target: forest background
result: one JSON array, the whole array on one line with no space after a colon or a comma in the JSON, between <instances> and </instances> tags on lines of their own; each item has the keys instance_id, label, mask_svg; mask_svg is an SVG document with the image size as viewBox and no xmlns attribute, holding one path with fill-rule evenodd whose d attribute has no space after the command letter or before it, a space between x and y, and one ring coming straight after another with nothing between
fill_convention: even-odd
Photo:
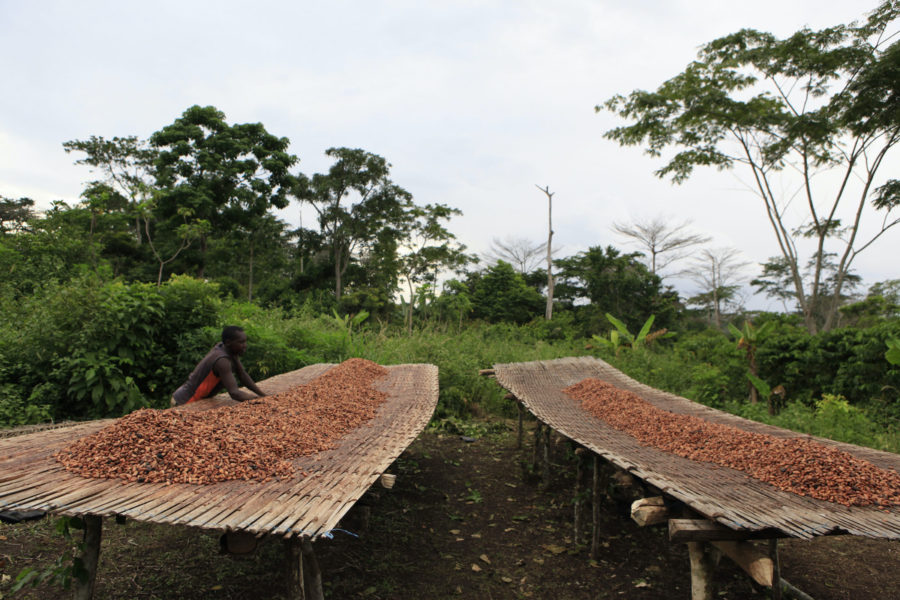
<instances>
[{"instance_id":1,"label":"forest background","mask_svg":"<svg viewBox=\"0 0 900 600\"><path fill-rule=\"evenodd\" d=\"M735 413L835 439L898 451L900 447L900 279L864 283L852 270L851 261L862 251L889 243L900 184L877 173L900 136L897 95L900 48L884 31L898 20L898 3L885 2L861 22L819 31L803 30L784 40L748 29L707 44L689 68L653 92L636 91L598 106L632 122L606 134L623 145L642 145L651 155L669 160L656 174L683 182L697 166L746 169L755 176L780 249L751 283L759 291L785 303L781 314L745 310L741 302L736 253L704 247L707 237L675 222L609 223L624 239L638 244L642 253L601 244L566 257L555 251L549 222L547 241L495 240L488 256L471 255L449 228L457 208L419 202L393 178L388 159L360 148L338 147L325 151L332 165L324 173L302 174L287 138L274 135L261 123L232 123L214 106L192 106L146 139L129 136L66 141L62 146L94 176L79 198L55 202L50 211L36 212L31 198L0 198L0 425L13 426L46 421L120 416L142 407L161 408L227 324L243 325L251 342L244 362L256 380L307 365L359 356L384 364L424 362L439 366L441 391L435 426L460 429L471 415L504 414L512 409L496 386L477 375L492 364L594 353L644 383ZM780 220L785 200L773 193L765 178L788 167L830 169L862 183L850 205L881 215L883 226L869 239L857 239L858 222L841 220L809 198L810 218L793 228ZM680 262L701 292L684 299L665 281L662 266ZM292 228L275 213L298 203L315 209L316 223ZM797 254L799 238L817 242L810 257ZM773 83L775 92L747 93L763 83ZM553 191L541 187L552 215ZM791 90L807 98L800 105L790 98Z\"/></svg>"}]
</instances>

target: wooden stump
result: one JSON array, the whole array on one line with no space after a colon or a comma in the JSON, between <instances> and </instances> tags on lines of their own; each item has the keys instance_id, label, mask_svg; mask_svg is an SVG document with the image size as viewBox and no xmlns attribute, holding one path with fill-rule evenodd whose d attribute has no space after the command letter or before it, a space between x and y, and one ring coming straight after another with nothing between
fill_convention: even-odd
<instances>
[{"instance_id":1,"label":"wooden stump","mask_svg":"<svg viewBox=\"0 0 900 600\"><path fill-rule=\"evenodd\" d=\"M87 514L83 519L85 523L84 538L84 546L81 557L86 574L85 580L75 578L75 592L74 596L76 600L91 600L93 593L99 559L102 531L102 517Z\"/></svg>"},{"instance_id":2,"label":"wooden stump","mask_svg":"<svg viewBox=\"0 0 900 600\"><path fill-rule=\"evenodd\" d=\"M702 542L687 542L689 552L691 569L691 586L692 600L713 600L714 594L712 576L714 568L714 561L709 550L709 545Z\"/></svg>"}]
</instances>

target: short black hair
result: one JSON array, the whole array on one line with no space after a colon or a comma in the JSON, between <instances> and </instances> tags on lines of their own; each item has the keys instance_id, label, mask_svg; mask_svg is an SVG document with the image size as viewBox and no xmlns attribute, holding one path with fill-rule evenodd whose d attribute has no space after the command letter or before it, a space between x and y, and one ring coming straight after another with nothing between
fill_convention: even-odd
<instances>
[{"instance_id":1,"label":"short black hair","mask_svg":"<svg viewBox=\"0 0 900 600\"><path fill-rule=\"evenodd\" d=\"M231 325L223 328L222 333L222 342L226 343L237 338L239 333L245 332L244 331L243 327Z\"/></svg>"}]
</instances>

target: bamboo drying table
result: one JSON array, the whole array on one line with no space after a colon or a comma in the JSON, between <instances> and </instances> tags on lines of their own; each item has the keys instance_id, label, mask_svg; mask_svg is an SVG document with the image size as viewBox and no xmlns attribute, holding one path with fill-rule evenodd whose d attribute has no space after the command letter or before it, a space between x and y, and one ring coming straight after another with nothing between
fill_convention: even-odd
<instances>
[{"instance_id":1,"label":"bamboo drying table","mask_svg":"<svg viewBox=\"0 0 900 600\"><path fill-rule=\"evenodd\" d=\"M692 563L705 561L705 547L699 546L708 542L733 550L730 545L749 539L771 539L770 583L776 596L780 594L775 540L780 537L811 538L824 535L847 534L876 538L900 539L900 509L885 510L871 507L849 507L785 492L732 469L690 460L651 447L641 446L633 437L614 429L581 408L580 403L568 397L562 390L588 377L600 379L638 395L655 406L674 413L694 415L710 421L777 437L806 437L838 448L879 467L900 472L900 455L804 435L744 419L641 384L592 356L522 363L496 364L489 374L542 423L683 504L703 520L668 519L671 540L688 542L691 549ZM695 597L706 597L708 592L695 593ZM705 565L699 564L697 571L702 571Z\"/></svg>"},{"instance_id":2,"label":"bamboo drying table","mask_svg":"<svg viewBox=\"0 0 900 600\"><path fill-rule=\"evenodd\" d=\"M345 435L334 449L294 459L295 475L289 479L264 483L248 481L229 481L209 485L128 483L121 480L89 479L69 473L51 456L70 442L100 430L114 420L100 420L0 439L0 510L42 510L59 515L87 517L86 539L95 534L98 553L100 517L116 515L149 522L286 538L296 565L292 595L303 597L302 579L311 575L302 571L301 553L312 559L312 541L329 534L353 505L420 433L432 416L438 397L437 366L422 364L388 366L388 376L374 385L389 396L370 422ZM259 382L267 393L274 394L307 383L334 365L317 364ZM225 393L190 405L185 409L203 411L235 404ZM316 583L307 581L307 589Z\"/></svg>"}]
</instances>

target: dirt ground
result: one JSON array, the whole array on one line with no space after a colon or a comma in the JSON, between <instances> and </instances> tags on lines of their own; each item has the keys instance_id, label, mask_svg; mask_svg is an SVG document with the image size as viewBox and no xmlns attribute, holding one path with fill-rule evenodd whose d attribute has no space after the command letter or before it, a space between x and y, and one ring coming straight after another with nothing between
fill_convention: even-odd
<instances>
[{"instance_id":1,"label":"dirt ground","mask_svg":"<svg viewBox=\"0 0 900 600\"><path fill-rule=\"evenodd\" d=\"M429 432L422 434L389 470L398 477L392 490L375 487L346 518L332 539L315 542L327 598L402 599L534 599L591 600L610 598L659 599L691 598L687 547L669 543L663 527L637 527L627 515L627 502L607 501L601 514L602 547L598 561L589 560L589 547L575 540L572 518L575 456L564 439L553 444L553 476L546 490L531 472L531 439L518 451L512 423L492 421L469 435ZM197 599L284 598L284 549L281 541L267 541L247 556L219 555L218 533L128 521L124 526L105 519L104 534L95 598ZM783 577L818 600L900 598L900 543L835 536L811 541L783 541L780 545ZM10 588L17 574L28 565L40 571L52 566L68 545L54 530L52 518L18 525L0 525L0 597L11 597ZM739 600L769 597L726 558L716 570L717 598ZM70 598L71 594L52 584L23 590L15 597L43 599ZM366 526L364 504L370 515Z\"/></svg>"}]
</instances>

